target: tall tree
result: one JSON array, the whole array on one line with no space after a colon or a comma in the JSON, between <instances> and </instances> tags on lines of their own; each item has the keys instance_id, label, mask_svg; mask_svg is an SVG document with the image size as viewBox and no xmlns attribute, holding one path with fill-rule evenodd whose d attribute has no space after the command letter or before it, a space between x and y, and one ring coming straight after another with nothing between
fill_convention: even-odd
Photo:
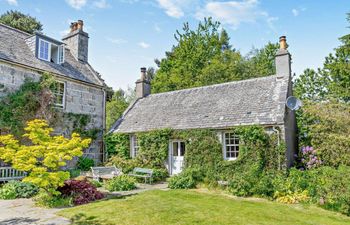
<instances>
[{"instance_id":1,"label":"tall tree","mask_svg":"<svg viewBox=\"0 0 350 225\"><path fill-rule=\"evenodd\" d=\"M248 54L245 58L244 74L243 76L248 78L251 77L259 77L271 75L275 74L275 59L276 53L279 47L279 43L272 43L270 42L263 47L264 48L259 49L253 48Z\"/></svg>"},{"instance_id":2,"label":"tall tree","mask_svg":"<svg viewBox=\"0 0 350 225\"><path fill-rule=\"evenodd\" d=\"M126 108L127 108L128 104L125 98L125 93L122 89L118 89L120 90L115 91L112 98L109 102L106 103L106 124L107 130L111 127L116 120L120 117Z\"/></svg>"},{"instance_id":3,"label":"tall tree","mask_svg":"<svg viewBox=\"0 0 350 225\"><path fill-rule=\"evenodd\" d=\"M330 82L329 76L320 69L317 71L307 68L309 69L305 69L303 73L297 78L296 79L294 83L294 95L303 100L309 100L315 102L323 101L327 98L329 82Z\"/></svg>"},{"instance_id":4,"label":"tall tree","mask_svg":"<svg viewBox=\"0 0 350 225\"><path fill-rule=\"evenodd\" d=\"M177 43L172 49L171 51L166 53L166 57L159 62L159 68L152 82L152 93L169 91L192 87L200 86L207 82L203 81L201 76L203 68L209 65L212 60L221 54L223 46L228 47L228 41L220 37L219 29L220 23L214 21L210 18L203 21L205 22L200 22L196 30L191 30L188 23L185 23L181 32L177 30L175 36Z\"/></svg>"},{"instance_id":5,"label":"tall tree","mask_svg":"<svg viewBox=\"0 0 350 225\"><path fill-rule=\"evenodd\" d=\"M308 69L295 80L295 88L299 97L313 101L332 100L350 103L350 33L340 38L341 44L340 46L334 49L336 53L327 55L324 63L323 68L318 69L317 73L315 70ZM350 24L350 13L347 14L347 19Z\"/></svg>"},{"instance_id":6,"label":"tall tree","mask_svg":"<svg viewBox=\"0 0 350 225\"><path fill-rule=\"evenodd\" d=\"M219 31L220 23L212 21L211 17L199 23L197 29L190 30L188 23L185 23L182 32L176 30L175 38L177 42L170 52L166 52L166 57L161 60L154 60L159 68L156 72L152 82L152 92L156 93L214 84L263 76L271 75L275 73L274 60L276 52L278 48L278 44L269 43L261 49L253 49L248 56L243 57L240 52L234 49L230 43L230 39L227 32L224 30Z\"/></svg>"},{"instance_id":7,"label":"tall tree","mask_svg":"<svg viewBox=\"0 0 350 225\"><path fill-rule=\"evenodd\" d=\"M35 18L29 15L26 15L20 12L15 10L10 10L12 11L8 11L0 16L0 23L1 23L26 32L32 34L33 34L38 31L42 31L42 24Z\"/></svg>"},{"instance_id":8,"label":"tall tree","mask_svg":"<svg viewBox=\"0 0 350 225\"><path fill-rule=\"evenodd\" d=\"M329 93L332 98L335 98L346 102L350 102L350 33L340 38L341 44L338 48L335 49L335 53L330 55L325 59L324 68L324 73L329 75L331 81L329 87ZM350 12L347 15L347 20L350 24Z\"/></svg>"}]
</instances>

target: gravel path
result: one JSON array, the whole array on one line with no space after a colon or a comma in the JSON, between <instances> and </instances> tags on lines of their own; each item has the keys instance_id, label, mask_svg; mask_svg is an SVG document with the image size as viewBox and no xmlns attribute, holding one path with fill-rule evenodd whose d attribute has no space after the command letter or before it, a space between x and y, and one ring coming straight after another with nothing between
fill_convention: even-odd
<instances>
[{"instance_id":1,"label":"gravel path","mask_svg":"<svg viewBox=\"0 0 350 225\"><path fill-rule=\"evenodd\" d=\"M13 200L0 200L0 224L3 225L67 225L71 222L67 219L54 214L61 209L48 209L44 208L36 207L31 199L17 199Z\"/></svg>"}]
</instances>

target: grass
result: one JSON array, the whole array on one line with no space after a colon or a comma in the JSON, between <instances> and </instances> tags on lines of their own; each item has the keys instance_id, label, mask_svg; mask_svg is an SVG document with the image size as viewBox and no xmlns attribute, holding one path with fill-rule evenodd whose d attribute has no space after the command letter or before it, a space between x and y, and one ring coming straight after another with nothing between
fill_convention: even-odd
<instances>
[{"instance_id":1,"label":"grass","mask_svg":"<svg viewBox=\"0 0 350 225\"><path fill-rule=\"evenodd\" d=\"M234 198L210 192L206 193L201 193L195 190L174 190L164 191L159 190L155 191L150 191L119 199L112 199L93 203L63 210L57 214L73 219L74 224L92 224L96 225L125 224L135 225L140 224L144 225L153 224L215 224L264 225L278 224L279 225L331 225L350 224L350 218L336 213L324 210L315 206L305 205L288 205L262 200Z\"/></svg>"}]
</instances>

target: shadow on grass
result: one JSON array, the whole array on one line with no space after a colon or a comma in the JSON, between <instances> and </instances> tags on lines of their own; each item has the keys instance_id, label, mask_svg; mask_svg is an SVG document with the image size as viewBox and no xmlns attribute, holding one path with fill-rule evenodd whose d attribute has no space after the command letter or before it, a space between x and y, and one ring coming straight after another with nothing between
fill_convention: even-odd
<instances>
[{"instance_id":1,"label":"shadow on grass","mask_svg":"<svg viewBox=\"0 0 350 225\"><path fill-rule=\"evenodd\" d=\"M106 197L98 201L104 201L112 199L126 199L126 198L138 195L138 193L131 193L123 194L110 192L108 193L104 193Z\"/></svg>"},{"instance_id":2,"label":"shadow on grass","mask_svg":"<svg viewBox=\"0 0 350 225\"><path fill-rule=\"evenodd\" d=\"M0 221L0 224L3 225L15 225L19 224L26 225L34 224L40 219L36 219L25 217L17 217L19 218L14 218L3 220Z\"/></svg>"},{"instance_id":3,"label":"shadow on grass","mask_svg":"<svg viewBox=\"0 0 350 225\"><path fill-rule=\"evenodd\" d=\"M106 223L105 221L97 219L97 217L93 216L87 216L87 215L83 213L81 213L74 215L71 219L72 225L113 225L109 223Z\"/></svg>"}]
</instances>

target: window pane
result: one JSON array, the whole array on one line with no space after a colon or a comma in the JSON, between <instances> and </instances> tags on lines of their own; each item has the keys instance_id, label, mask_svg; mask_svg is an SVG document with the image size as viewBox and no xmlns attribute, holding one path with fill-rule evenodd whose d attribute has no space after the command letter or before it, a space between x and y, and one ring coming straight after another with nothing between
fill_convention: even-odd
<instances>
[{"instance_id":1,"label":"window pane","mask_svg":"<svg viewBox=\"0 0 350 225\"><path fill-rule=\"evenodd\" d=\"M184 156L185 154L185 143L184 142L180 142L180 156Z\"/></svg>"},{"instance_id":2,"label":"window pane","mask_svg":"<svg viewBox=\"0 0 350 225\"><path fill-rule=\"evenodd\" d=\"M136 136L132 136L133 145L133 149L134 157L137 156L139 150L138 141L137 137Z\"/></svg>"},{"instance_id":3,"label":"window pane","mask_svg":"<svg viewBox=\"0 0 350 225\"><path fill-rule=\"evenodd\" d=\"M178 156L178 142L173 142L173 156Z\"/></svg>"}]
</instances>

